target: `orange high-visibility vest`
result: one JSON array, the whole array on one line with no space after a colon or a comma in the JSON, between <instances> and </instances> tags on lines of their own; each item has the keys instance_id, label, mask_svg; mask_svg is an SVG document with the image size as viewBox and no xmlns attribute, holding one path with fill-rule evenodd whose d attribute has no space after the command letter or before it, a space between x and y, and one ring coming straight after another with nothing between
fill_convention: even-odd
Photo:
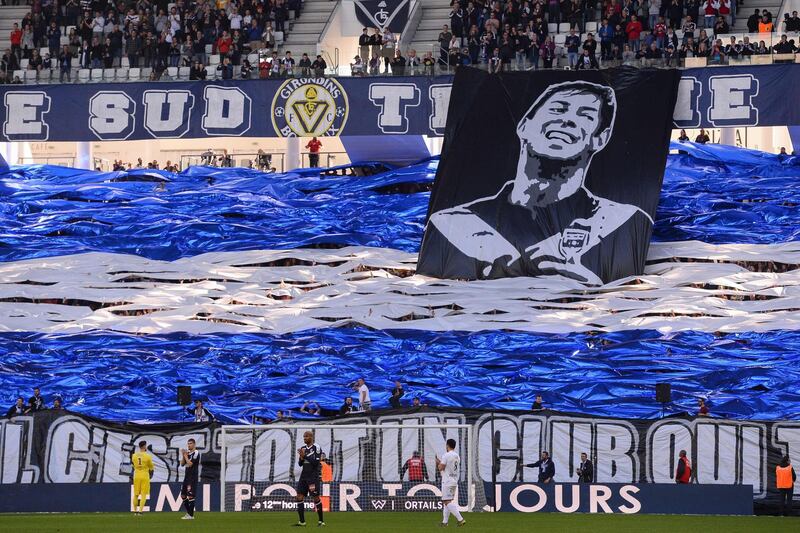
<instances>
[{"instance_id":1,"label":"orange high-visibility vest","mask_svg":"<svg viewBox=\"0 0 800 533\"><path fill-rule=\"evenodd\" d=\"M785 467L777 466L776 469L776 485L778 489L785 489L792 488L794 483L792 479L792 469L791 465Z\"/></svg>"}]
</instances>

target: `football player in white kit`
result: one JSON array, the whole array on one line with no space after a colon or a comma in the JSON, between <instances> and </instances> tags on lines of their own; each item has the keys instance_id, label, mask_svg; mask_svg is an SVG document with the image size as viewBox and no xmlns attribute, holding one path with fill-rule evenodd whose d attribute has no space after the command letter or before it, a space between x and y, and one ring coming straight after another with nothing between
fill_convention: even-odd
<instances>
[{"instance_id":1,"label":"football player in white kit","mask_svg":"<svg viewBox=\"0 0 800 533\"><path fill-rule=\"evenodd\" d=\"M446 527L451 514L458 520L458 527L465 526L465 521L462 517L455 499L460 473L460 456L455 452L456 442L454 439L447 439L446 444L447 452L440 458L436 456L436 465L441 474L441 489L443 505L443 518L442 527Z\"/></svg>"}]
</instances>

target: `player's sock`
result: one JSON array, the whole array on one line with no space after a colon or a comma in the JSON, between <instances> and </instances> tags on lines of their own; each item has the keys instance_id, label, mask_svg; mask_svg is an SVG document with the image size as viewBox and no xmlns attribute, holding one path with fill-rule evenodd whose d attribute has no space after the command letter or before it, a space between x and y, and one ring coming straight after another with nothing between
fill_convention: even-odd
<instances>
[{"instance_id":1,"label":"player's sock","mask_svg":"<svg viewBox=\"0 0 800 533\"><path fill-rule=\"evenodd\" d=\"M449 520L450 511L449 509L449 505L444 505L443 508L443 524L447 524Z\"/></svg>"},{"instance_id":2,"label":"player's sock","mask_svg":"<svg viewBox=\"0 0 800 533\"><path fill-rule=\"evenodd\" d=\"M189 515L189 516L193 517L194 516L195 506L195 500L191 500L187 499L187 511Z\"/></svg>"},{"instance_id":3,"label":"player's sock","mask_svg":"<svg viewBox=\"0 0 800 533\"><path fill-rule=\"evenodd\" d=\"M455 500L450 502L447 506L448 509L449 507L450 514L451 514L459 521L457 522L462 522L463 520L462 516L458 508L457 502Z\"/></svg>"},{"instance_id":4,"label":"player's sock","mask_svg":"<svg viewBox=\"0 0 800 533\"><path fill-rule=\"evenodd\" d=\"M299 517L299 522L301 523L305 523L305 519L304 512L305 512L304 505L304 501L299 501L298 504L297 508Z\"/></svg>"},{"instance_id":5,"label":"player's sock","mask_svg":"<svg viewBox=\"0 0 800 533\"><path fill-rule=\"evenodd\" d=\"M322 502L317 500L316 505L316 509L318 514L318 518L319 522L324 522L323 515L323 509Z\"/></svg>"}]
</instances>

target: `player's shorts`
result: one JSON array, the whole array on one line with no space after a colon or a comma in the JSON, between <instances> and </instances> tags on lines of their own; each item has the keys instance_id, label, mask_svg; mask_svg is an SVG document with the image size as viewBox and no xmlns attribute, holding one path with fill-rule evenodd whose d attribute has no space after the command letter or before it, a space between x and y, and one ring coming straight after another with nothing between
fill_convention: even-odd
<instances>
[{"instance_id":1,"label":"player's shorts","mask_svg":"<svg viewBox=\"0 0 800 533\"><path fill-rule=\"evenodd\" d=\"M150 480L149 475L139 476L134 475L133 485L134 487L134 495L149 495L150 491Z\"/></svg>"},{"instance_id":2,"label":"player's shorts","mask_svg":"<svg viewBox=\"0 0 800 533\"><path fill-rule=\"evenodd\" d=\"M197 494L198 482L190 480L185 480L182 485L181 490L181 497L185 499L195 499Z\"/></svg>"},{"instance_id":3,"label":"player's shorts","mask_svg":"<svg viewBox=\"0 0 800 533\"><path fill-rule=\"evenodd\" d=\"M301 478L298 482L296 486L297 493L298 495L315 497L319 496L320 488L320 480L308 480Z\"/></svg>"},{"instance_id":4,"label":"player's shorts","mask_svg":"<svg viewBox=\"0 0 800 533\"><path fill-rule=\"evenodd\" d=\"M441 488L441 492L442 494L441 499L444 501L454 500L457 487L457 484L443 484Z\"/></svg>"}]
</instances>

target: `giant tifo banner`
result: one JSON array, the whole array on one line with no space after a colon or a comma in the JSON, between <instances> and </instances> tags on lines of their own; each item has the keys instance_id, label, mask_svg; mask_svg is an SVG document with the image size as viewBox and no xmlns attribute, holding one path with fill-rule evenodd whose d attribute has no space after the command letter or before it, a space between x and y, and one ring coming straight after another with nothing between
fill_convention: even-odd
<instances>
[{"instance_id":1,"label":"giant tifo banner","mask_svg":"<svg viewBox=\"0 0 800 533\"><path fill-rule=\"evenodd\" d=\"M499 76L475 69L459 70L455 76L443 149L429 208L429 217L416 272L438 278L477 279L522 276L559 275L596 286L643 271L668 154L672 112L676 98L679 78L678 70L642 70L625 68L579 73L564 71L522 72Z\"/></svg>"},{"instance_id":2,"label":"giant tifo banner","mask_svg":"<svg viewBox=\"0 0 800 533\"><path fill-rule=\"evenodd\" d=\"M303 422L329 424L334 428L323 447L331 462L334 483L403 482L402 461L391 460L409 455L412 449L421 449L429 472L435 472L434 457L444 442L445 430L421 431L413 438L385 439L379 444L364 441L379 432L355 436L346 427L353 424L387 425L408 424L471 424L473 451L461 451L462 456L473 455L475 481L494 484L487 491L489 504L495 494L508 494L513 483L535 484L539 470L523 466L537 460L542 450L550 451L555 465L555 484L576 484L580 454L585 452L594 464L595 484L673 484L678 450L686 450L693 466L692 483L707 485L750 485L758 509L768 509L776 502L775 467L780 457L788 454L795 464L800 463L800 423L792 421L757 421L674 418L655 420L633 420L564 414L549 411L519 412L418 408ZM0 420L2 484L125 483L131 479L130 456L137 441L146 440L151 446L155 466L154 483L170 483L182 480L178 451L193 437L202 456L200 480L203 485L220 481L220 427L219 423L146 425L113 423L65 412L45 411L34 415ZM299 473L294 454L280 452L299 448L305 428L298 422L297 429L283 427L254 442L239 439L227 452L227 480L250 471L249 481L269 488L269 482L291 484ZM281 471L289 477L276 478ZM405 443L414 441L407 451Z\"/></svg>"},{"instance_id":3,"label":"giant tifo banner","mask_svg":"<svg viewBox=\"0 0 800 533\"><path fill-rule=\"evenodd\" d=\"M361 78L303 78L280 80L150 83L21 86L3 86L0 90L3 106L0 110L3 141L80 141L231 136L265 137L410 134L438 136L444 133L453 77L396 76ZM786 87L800 86L800 64L682 70L678 96L673 113L674 127L772 126L800 124L800 110L786 95ZM489 108L496 102L486 102Z\"/></svg>"}]
</instances>

